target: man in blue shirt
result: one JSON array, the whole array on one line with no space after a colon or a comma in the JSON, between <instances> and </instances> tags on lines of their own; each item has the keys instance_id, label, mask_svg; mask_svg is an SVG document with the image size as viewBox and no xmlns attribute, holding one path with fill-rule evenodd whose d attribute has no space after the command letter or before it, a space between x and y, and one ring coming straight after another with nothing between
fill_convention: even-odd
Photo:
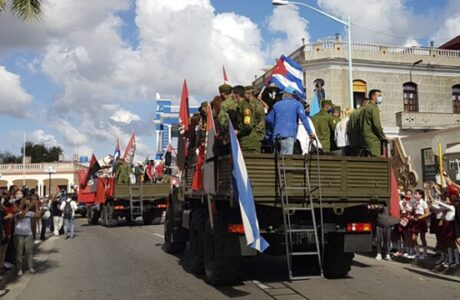
<instances>
[{"instance_id":1,"label":"man in blue shirt","mask_svg":"<svg viewBox=\"0 0 460 300\"><path fill-rule=\"evenodd\" d=\"M295 91L292 87L286 87L283 92L283 100L276 102L269 114L266 117L266 121L273 129L273 140L280 143L280 152L284 154L293 154L294 144L297 136L298 120L300 119L306 130L312 139L315 139L315 135L313 134L301 103L292 97Z\"/></svg>"}]
</instances>

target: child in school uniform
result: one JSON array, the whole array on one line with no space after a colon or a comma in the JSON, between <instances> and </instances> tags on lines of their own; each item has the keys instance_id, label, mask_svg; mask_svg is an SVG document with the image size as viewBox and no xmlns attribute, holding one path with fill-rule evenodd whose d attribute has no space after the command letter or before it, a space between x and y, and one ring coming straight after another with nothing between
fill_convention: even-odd
<instances>
[{"instance_id":1,"label":"child in school uniform","mask_svg":"<svg viewBox=\"0 0 460 300\"><path fill-rule=\"evenodd\" d=\"M400 225L399 226L401 234L402 232L404 243L404 252L403 257L411 259L415 258L415 254L413 250L411 222L413 209L412 196L412 190L406 190L406 194L404 199L400 201L401 219Z\"/></svg>"},{"instance_id":2,"label":"child in school uniform","mask_svg":"<svg viewBox=\"0 0 460 300\"><path fill-rule=\"evenodd\" d=\"M413 214L411 218L412 226L411 225L412 235L412 242L415 247L416 254L416 258L423 259L427 259L427 242L426 240L427 224L426 220L431 214L427 204L424 199L425 196L423 190L416 190L414 194L413 201ZM417 240L419 233L422 244L423 250L423 255L421 252L418 245Z\"/></svg>"},{"instance_id":3,"label":"child in school uniform","mask_svg":"<svg viewBox=\"0 0 460 300\"><path fill-rule=\"evenodd\" d=\"M454 252L455 242L454 222L455 214L455 208L451 201L450 196L445 196L445 202L436 201L432 206L442 211L442 218L439 224L439 241L441 253L441 257L435 264L441 264L445 267L455 266L454 261L454 257L456 256ZM458 256L457 254L456 260L458 260Z\"/></svg>"}]
</instances>

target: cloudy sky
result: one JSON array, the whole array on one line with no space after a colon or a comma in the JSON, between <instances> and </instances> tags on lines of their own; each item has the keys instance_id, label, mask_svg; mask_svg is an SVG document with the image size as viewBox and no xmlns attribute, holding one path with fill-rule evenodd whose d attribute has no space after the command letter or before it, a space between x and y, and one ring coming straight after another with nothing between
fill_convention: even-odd
<instances>
[{"instance_id":1,"label":"cloudy sky","mask_svg":"<svg viewBox=\"0 0 460 300\"><path fill-rule=\"evenodd\" d=\"M113 151L116 138L120 136L122 147L126 145L131 129L137 132L138 154L143 157L154 152L154 133L152 122L155 106L155 94L159 93L164 98L178 99L182 82L186 77L193 102L208 100L217 93L217 87L222 81L222 64L226 69L231 83L248 84L280 55L290 53L300 46L303 38L308 42L332 37L337 33L343 34L343 28L334 22L304 8L286 7L273 7L270 0L56 0L44 0L42 20L33 23L20 21L6 12L0 15L0 151L6 150L18 153L24 131L28 140L63 146L67 159L72 156L76 143L80 144L80 154L103 156ZM432 39L437 46L460 34L460 0L310 0L309 3L342 18L352 17L354 41L412 46L418 45L427 46Z\"/></svg>"}]
</instances>

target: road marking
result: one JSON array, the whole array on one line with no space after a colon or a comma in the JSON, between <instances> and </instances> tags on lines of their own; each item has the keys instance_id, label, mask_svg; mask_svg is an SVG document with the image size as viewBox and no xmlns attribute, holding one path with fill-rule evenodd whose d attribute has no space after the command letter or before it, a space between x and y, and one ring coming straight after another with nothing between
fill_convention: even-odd
<instances>
[{"instance_id":1,"label":"road marking","mask_svg":"<svg viewBox=\"0 0 460 300\"><path fill-rule=\"evenodd\" d=\"M260 289L267 295L273 299L278 299L284 297L290 297L293 299L304 299L308 300L308 299L296 290L291 287L285 283L282 282L270 283L265 284L260 282L256 280L253 280L252 283L254 284ZM271 284L272 286L269 285Z\"/></svg>"},{"instance_id":2,"label":"road marking","mask_svg":"<svg viewBox=\"0 0 460 300\"><path fill-rule=\"evenodd\" d=\"M154 235L160 237L160 238L164 238L164 235L158 233L154 233Z\"/></svg>"}]
</instances>

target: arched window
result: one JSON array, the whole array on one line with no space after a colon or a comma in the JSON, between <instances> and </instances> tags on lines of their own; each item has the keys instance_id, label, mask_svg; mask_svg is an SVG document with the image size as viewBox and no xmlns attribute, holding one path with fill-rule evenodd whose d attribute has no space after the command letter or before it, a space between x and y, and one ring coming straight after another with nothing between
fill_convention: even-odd
<instances>
[{"instance_id":1,"label":"arched window","mask_svg":"<svg viewBox=\"0 0 460 300\"><path fill-rule=\"evenodd\" d=\"M354 107L355 109L360 107L361 105L361 101L365 99L366 98L367 90L367 84L365 81L361 80L353 80L353 91Z\"/></svg>"},{"instance_id":2,"label":"arched window","mask_svg":"<svg viewBox=\"0 0 460 300\"><path fill-rule=\"evenodd\" d=\"M404 112L418 112L418 101L417 84L416 84L412 82L407 82L403 84L403 94L404 108Z\"/></svg>"},{"instance_id":3,"label":"arched window","mask_svg":"<svg viewBox=\"0 0 460 300\"><path fill-rule=\"evenodd\" d=\"M460 84L459 84L452 86L452 91L453 109L453 113L460 113Z\"/></svg>"}]
</instances>

